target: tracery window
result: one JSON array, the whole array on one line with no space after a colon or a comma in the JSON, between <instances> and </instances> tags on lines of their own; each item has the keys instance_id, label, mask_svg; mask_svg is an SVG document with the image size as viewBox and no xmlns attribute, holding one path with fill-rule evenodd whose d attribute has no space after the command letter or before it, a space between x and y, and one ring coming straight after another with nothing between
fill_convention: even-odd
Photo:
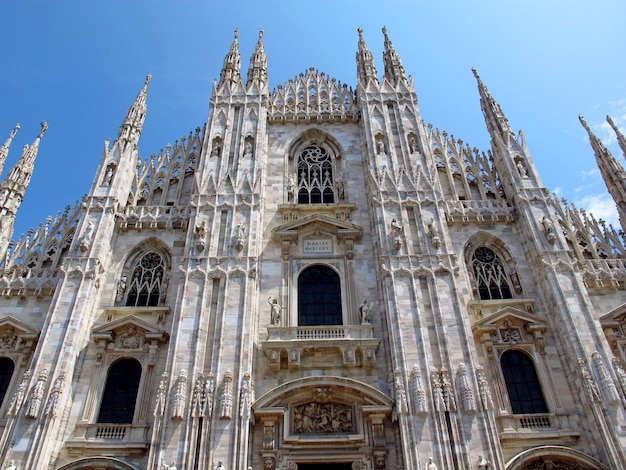
<instances>
[{"instance_id":1,"label":"tracery window","mask_svg":"<svg viewBox=\"0 0 626 470\"><path fill-rule=\"evenodd\" d=\"M298 157L297 169L298 189L298 203L303 204L328 203L333 203L335 199L333 168L331 156L324 147L316 145L311 145L304 148Z\"/></svg>"},{"instance_id":2,"label":"tracery window","mask_svg":"<svg viewBox=\"0 0 626 470\"><path fill-rule=\"evenodd\" d=\"M101 403L100 410L97 422L102 423L129 424L132 423L139 387L142 369L140 363L134 359L127 358L119 360L112 365L109 370Z\"/></svg>"},{"instance_id":3,"label":"tracery window","mask_svg":"<svg viewBox=\"0 0 626 470\"><path fill-rule=\"evenodd\" d=\"M298 326L342 325L341 287L339 275L329 267L319 265L315 265L303 271L298 278Z\"/></svg>"},{"instance_id":4,"label":"tracery window","mask_svg":"<svg viewBox=\"0 0 626 470\"><path fill-rule=\"evenodd\" d=\"M500 360L503 374L513 414L535 414L548 413L548 410L534 364L530 357L521 351L515 350L510 350L503 353Z\"/></svg>"},{"instance_id":5,"label":"tracery window","mask_svg":"<svg viewBox=\"0 0 626 470\"><path fill-rule=\"evenodd\" d=\"M126 301L126 306L157 306L161 297L165 295L166 286L165 279L165 268L163 259L161 255L155 252L148 252L140 258L133 268L129 283Z\"/></svg>"},{"instance_id":6,"label":"tracery window","mask_svg":"<svg viewBox=\"0 0 626 470\"><path fill-rule=\"evenodd\" d=\"M7 392L12 378L14 370L14 362L10 358L4 357L0 359L0 407L4 400L5 396Z\"/></svg>"},{"instance_id":7,"label":"tracery window","mask_svg":"<svg viewBox=\"0 0 626 470\"><path fill-rule=\"evenodd\" d=\"M506 299L512 298L512 292L506 271L500 256L493 250L485 246L481 246L476 249L472 257L471 263L474 276L479 297L483 300Z\"/></svg>"}]
</instances>

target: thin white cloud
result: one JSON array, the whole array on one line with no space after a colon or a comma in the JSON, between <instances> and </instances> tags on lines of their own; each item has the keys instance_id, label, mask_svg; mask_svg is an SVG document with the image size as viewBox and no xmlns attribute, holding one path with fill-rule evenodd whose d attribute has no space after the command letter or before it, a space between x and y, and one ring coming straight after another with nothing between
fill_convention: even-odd
<instances>
[{"instance_id":1,"label":"thin white cloud","mask_svg":"<svg viewBox=\"0 0 626 470\"><path fill-rule=\"evenodd\" d=\"M584 209L589 213L593 214L596 220L602 219L617 229L620 228L619 218L615 204L612 198L607 192L603 194L593 194L587 195L580 199L575 201L574 205L580 209Z\"/></svg>"}]
</instances>

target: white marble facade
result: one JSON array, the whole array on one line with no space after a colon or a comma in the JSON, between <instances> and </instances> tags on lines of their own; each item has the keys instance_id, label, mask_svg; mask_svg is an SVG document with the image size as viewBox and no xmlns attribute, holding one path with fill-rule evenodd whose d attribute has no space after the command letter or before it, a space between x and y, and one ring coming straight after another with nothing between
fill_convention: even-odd
<instances>
[{"instance_id":1,"label":"white marble facade","mask_svg":"<svg viewBox=\"0 0 626 470\"><path fill-rule=\"evenodd\" d=\"M362 469L626 469L626 304L624 247L621 235L563 201L549 197L522 138L513 134L500 107L474 71L492 148L482 152L423 122L413 86L386 32L382 78L359 30L356 84L349 86L311 68L270 90L261 33L246 76L242 75L236 33L211 100L208 121L160 153L151 165L138 157L137 145L146 112L148 76L113 142L108 142L92 186L82 201L10 246L4 234L0 296L0 370L5 378L0 415L0 469L199 469ZM28 182L13 187L5 181L0 188L2 216L10 223ZM0 154L4 160L14 131Z\"/></svg>"}]
</instances>

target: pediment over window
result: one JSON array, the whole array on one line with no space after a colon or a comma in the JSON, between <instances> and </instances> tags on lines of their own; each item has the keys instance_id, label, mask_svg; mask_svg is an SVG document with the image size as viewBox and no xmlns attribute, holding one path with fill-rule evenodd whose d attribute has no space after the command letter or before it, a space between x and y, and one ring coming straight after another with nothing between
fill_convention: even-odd
<instances>
[{"instance_id":1,"label":"pediment over window","mask_svg":"<svg viewBox=\"0 0 626 470\"><path fill-rule=\"evenodd\" d=\"M599 319L600 324L615 354L621 357L626 357L626 304L622 304L601 317Z\"/></svg>"},{"instance_id":2,"label":"pediment over window","mask_svg":"<svg viewBox=\"0 0 626 470\"><path fill-rule=\"evenodd\" d=\"M496 312L475 322L472 327L473 333L483 341L487 345L488 351L495 344L535 343L539 350L543 352L543 333L547 328L547 321L527 311L511 307L506 307Z\"/></svg>"},{"instance_id":3,"label":"pediment over window","mask_svg":"<svg viewBox=\"0 0 626 470\"><path fill-rule=\"evenodd\" d=\"M336 237L340 240L344 240L349 239L357 241L362 237L363 228L346 220L338 219L333 213L319 212L308 214L304 213L302 217L295 218L274 228L273 231L273 236L280 240L296 240L304 235L316 232L322 232Z\"/></svg>"},{"instance_id":4,"label":"pediment over window","mask_svg":"<svg viewBox=\"0 0 626 470\"><path fill-rule=\"evenodd\" d=\"M92 334L93 339L102 347L110 349L118 349L141 350L146 345L166 342L169 338L169 334L164 330L152 324L133 315L129 315L93 329Z\"/></svg>"},{"instance_id":5,"label":"pediment over window","mask_svg":"<svg viewBox=\"0 0 626 470\"><path fill-rule=\"evenodd\" d=\"M0 319L0 350L12 350L30 347L39 338L39 331L22 322L11 316L6 316L1 318Z\"/></svg>"}]
</instances>

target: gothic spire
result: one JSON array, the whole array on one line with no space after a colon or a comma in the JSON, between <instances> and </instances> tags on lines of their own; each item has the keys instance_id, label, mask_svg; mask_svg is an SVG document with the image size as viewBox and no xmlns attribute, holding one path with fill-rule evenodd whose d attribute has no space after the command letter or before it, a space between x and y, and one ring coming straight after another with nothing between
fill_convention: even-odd
<instances>
[{"instance_id":1,"label":"gothic spire","mask_svg":"<svg viewBox=\"0 0 626 470\"><path fill-rule=\"evenodd\" d=\"M608 150L598 137L593 134L583 117L579 115L579 120L587 132L595 155L597 164L608 190L616 204L622 228L626 231L626 175L623 168L612 154Z\"/></svg>"},{"instance_id":2,"label":"gothic spire","mask_svg":"<svg viewBox=\"0 0 626 470\"><path fill-rule=\"evenodd\" d=\"M613 129L617 136L618 142L621 149L625 158L626 158L626 137L622 134L613 121L610 116L607 116L607 121L609 124Z\"/></svg>"},{"instance_id":3,"label":"gothic spire","mask_svg":"<svg viewBox=\"0 0 626 470\"><path fill-rule=\"evenodd\" d=\"M500 105L495 101L482 81L477 73L476 69L472 67L472 71L477 81L480 97L481 108L483 113L488 130L492 136L498 135L507 141L509 137L514 135L504 114L501 109Z\"/></svg>"},{"instance_id":4,"label":"gothic spire","mask_svg":"<svg viewBox=\"0 0 626 470\"><path fill-rule=\"evenodd\" d=\"M249 83L254 80L258 80L260 84L267 84L267 58L264 50L263 39L263 30L260 30L258 39L255 50L250 59L250 65L248 70L247 83Z\"/></svg>"},{"instance_id":5,"label":"gothic spire","mask_svg":"<svg viewBox=\"0 0 626 470\"><path fill-rule=\"evenodd\" d=\"M375 66L373 57L371 53L368 49L362 35L363 29L358 28L359 39L358 46L358 51L356 55L357 69L357 80L365 85L370 79L377 83L378 83L376 67Z\"/></svg>"},{"instance_id":6,"label":"gothic spire","mask_svg":"<svg viewBox=\"0 0 626 470\"><path fill-rule=\"evenodd\" d=\"M126 143L132 141L136 144L138 142L142 129L146 114L146 110L147 88L152 76L150 73L146 77L144 84L137 96L135 101L128 111L118 133L118 141Z\"/></svg>"},{"instance_id":7,"label":"gothic spire","mask_svg":"<svg viewBox=\"0 0 626 470\"><path fill-rule=\"evenodd\" d=\"M383 55L384 67L384 77L391 83L395 85L401 82L406 82L405 71L399 55L395 50L391 41L388 36L386 27L382 27L382 31L384 35L384 51Z\"/></svg>"},{"instance_id":8,"label":"gothic spire","mask_svg":"<svg viewBox=\"0 0 626 470\"><path fill-rule=\"evenodd\" d=\"M7 157L9 152L9 149L13 139L20 127L19 122L14 128L9 136L5 142L0 148L0 174L1 174Z\"/></svg>"},{"instance_id":9,"label":"gothic spire","mask_svg":"<svg viewBox=\"0 0 626 470\"><path fill-rule=\"evenodd\" d=\"M14 214L19 207L24 196L25 191L31 179L34 168L35 159L37 155L40 141L47 128L47 124L45 121L41 123L41 130L37 137L31 145L25 145L21 157L15 165L9 172L7 176L0 185L0 211L3 213L10 212Z\"/></svg>"},{"instance_id":10,"label":"gothic spire","mask_svg":"<svg viewBox=\"0 0 626 470\"><path fill-rule=\"evenodd\" d=\"M222 86L225 83L233 84L238 82L240 78L240 63L241 61L239 52L238 35L238 29L235 29L234 34L234 38L230 50L225 57L220 77L218 88Z\"/></svg>"}]
</instances>

